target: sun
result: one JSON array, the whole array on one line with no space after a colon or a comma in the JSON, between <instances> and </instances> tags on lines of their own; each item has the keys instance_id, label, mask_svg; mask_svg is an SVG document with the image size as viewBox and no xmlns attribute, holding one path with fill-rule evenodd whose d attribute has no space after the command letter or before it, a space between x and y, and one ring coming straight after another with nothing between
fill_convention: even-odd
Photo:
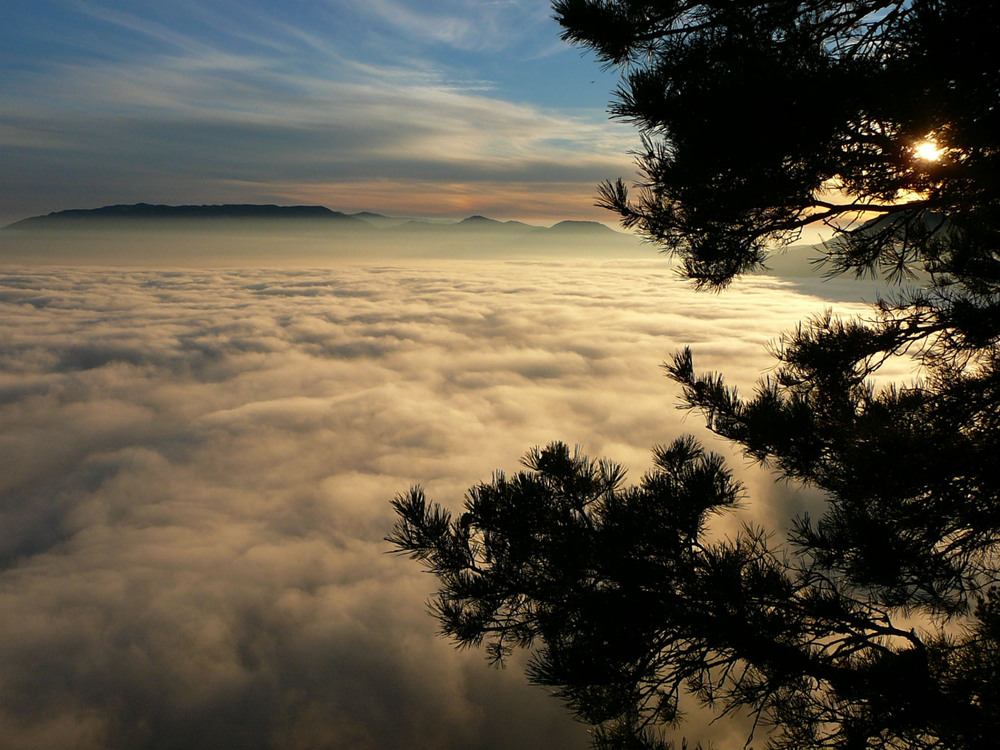
<instances>
[{"instance_id":1,"label":"sun","mask_svg":"<svg viewBox=\"0 0 1000 750\"><path fill-rule=\"evenodd\" d=\"M932 140L925 140L916 144L913 148L914 155L917 159L925 161L938 161L944 153L944 149L940 148L936 142Z\"/></svg>"}]
</instances>

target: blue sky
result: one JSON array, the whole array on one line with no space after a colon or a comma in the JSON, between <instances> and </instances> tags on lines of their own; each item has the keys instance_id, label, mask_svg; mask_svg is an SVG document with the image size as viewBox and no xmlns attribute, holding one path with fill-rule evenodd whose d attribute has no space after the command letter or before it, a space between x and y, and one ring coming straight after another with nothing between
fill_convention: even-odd
<instances>
[{"instance_id":1,"label":"blue sky","mask_svg":"<svg viewBox=\"0 0 1000 750\"><path fill-rule=\"evenodd\" d=\"M262 202L323 204L344 211L377 210L397 214L459 217L475 213L540 221L573 218L613 219L592 205L597 181L633 173L628 152L638 140L628 125L609 122L605 110L617 77L562 41L547 2L540 0L218 0L157 2L133 0L38 0L0 4L0 222L66 208L133 202L180 203Z\"/></svg>"}]
</instances>

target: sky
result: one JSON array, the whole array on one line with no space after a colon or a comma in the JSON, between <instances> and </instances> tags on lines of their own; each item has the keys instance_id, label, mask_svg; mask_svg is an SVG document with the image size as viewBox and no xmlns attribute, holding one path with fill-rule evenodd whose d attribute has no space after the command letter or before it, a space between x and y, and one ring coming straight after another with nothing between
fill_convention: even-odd
<instances>
[{"instance_id":1,"label":"sky","mask_svg":"<svg viewBox=\"0 0 1000 750\"><path fill-rule=\"evenodd\" d=\"M53 211L121 203L245 203L318 204L349 212L367 210L399 215L461 218L472 214L549 223L568 218L614 221L606 212L593 207L597 182L634 173L628 150L638 142L629 125L610 122L605 111L618 77L561 39L547 3L539 0L195 0L35 0L0 3L0 224Z\"/></svg>"}]
</instances>

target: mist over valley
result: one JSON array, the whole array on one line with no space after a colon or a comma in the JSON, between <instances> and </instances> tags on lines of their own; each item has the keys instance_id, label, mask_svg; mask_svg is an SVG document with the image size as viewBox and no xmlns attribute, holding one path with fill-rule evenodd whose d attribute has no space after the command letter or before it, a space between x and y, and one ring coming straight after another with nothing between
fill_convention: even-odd
<instances>
[{"instance_id":1,"label":"mist over valley","mask_svg":"<svg viewBox=\"0 0 1000 750\"><path fill-rule=\"evenodd\" d=\"M392 496L419 482L436 499L457 507L466 488L501 468L512 472L526 449L558 439L625 463L636 478L649 466L649 449L684 432L695 432L715 450L731 450L675 408L676 394L658 367L677 347L691 344L700 368L723 370L744 389L771 366L765 344L799 319L828 305L809 288L831 298L858 299L856 284L760 276L745 279L724 296L695 293L652 248L627 235L571 225L544 231L474 219L415 231L405 222L340 234L300 227L184 229L5 230L0 251L0 451L6 459L0 486L0 675L0 733L11 750L54 748L456 748L586 748L589 739L554 700L525 685L521 670L490 671L480 653L454 652L423 609L433 581L405 560L386 554ZM811 500L728 453L760 502L722 524L781 517ZM845 300L838 310L861 309Z\"/></svg>"}]
</instances>

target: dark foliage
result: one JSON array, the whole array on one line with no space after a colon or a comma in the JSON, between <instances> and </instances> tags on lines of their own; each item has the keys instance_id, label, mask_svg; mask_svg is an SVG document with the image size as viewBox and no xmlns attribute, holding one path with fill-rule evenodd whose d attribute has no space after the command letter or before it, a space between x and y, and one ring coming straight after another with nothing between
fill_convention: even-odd
<instances>
[{"instance_id":1,"label":"dark foliage","mask_svg":"<svg viewBox=\"0 0 1000 750\"><path fill-rule=\"evenodd\" d=\"M672 2L633 0L558 0L554 5L566 39L591 48L609 64L626 66L613 115L637 125L647 138L637 163L647 179L634 202L621 181L602 186L603 203L621 214L623 221L684 258L686 275L706 285L719 286L763 263L769 248L794 241L806 223L857 224L831 251L833 270L900 271L906 266L930 261L937 272L997 280L996 247L998 220L1000 101L1000 15L990 3L918 2ZM917 158L915 146L930 138L944 151L937 161ZM856 219L885 217L863 229Z\"/></svg>"},{"instance_id":2,"label":"dark foliage","mask_svg":"<svg viewBox=\"0 0 1000 750\"><path fill-rule=\"evenodd\" d=\"M792 240L809 222L824 221L839 232L828 245L828 271L926 280L917 291L896 290L865 319L840 320L827 315L803 323L777 346L778 368L745 400L717 374L698 375L687 349L664 367L684 391L682 407L704 413L710 428L782 476L822 490L828 504L820 519L798 518L784 543L753 527L729 543L705 538L706 519L734 507L742 494L720 461L686 438L655 451L655 468L635 487L623 487L621 468L575 456L559 443L528 455L525 472L471 489L464 513L455 520L416 490L395 500L399 521L389 541L427 565L442 580L435 610L447 633L463 645L485 645L495 661L517 647L533 648L530 679L554 688L576 715L595 726L601 748L664 747L660 730L678 724L683 692L720 716L745 712L767 727L766 743L773 748L988 748L1000 737L1000 375L1000 15L991 4L915 0L904 2L679 2L644 0L558 0L553 4L565 36L624 72L613 114L634 123L645 136L637 161L644 178L634 199L622 181L601 186L602 203L683 262L683 273L700 285L720 289ZM887 384L875 379L879 368L891 357L910 357L918 371L912 383ZM937 144L939 159L920 158L921 141Z\"/></svg>"}]
</instances>

